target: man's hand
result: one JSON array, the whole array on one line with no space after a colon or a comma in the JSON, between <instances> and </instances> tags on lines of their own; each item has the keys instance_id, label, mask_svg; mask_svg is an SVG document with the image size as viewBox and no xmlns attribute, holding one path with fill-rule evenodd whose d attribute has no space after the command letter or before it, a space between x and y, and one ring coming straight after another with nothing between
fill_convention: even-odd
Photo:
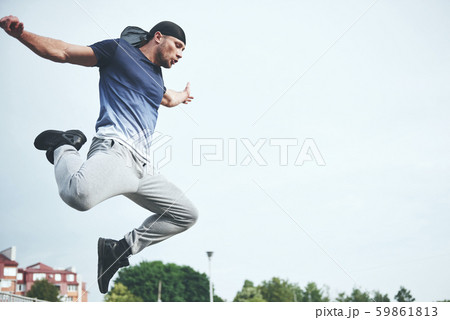
<instances>
[{"instance_id":1,"label":"man's hand","mask_svg":"<svg viewBox=\"0 0 450 320\"><path fill-rule=\"evenodd\" d=\"M20 22L18 18L10 15L11 16L3 17L0 21L0 27L4 29L7 34L15 38L19 38L22 34L24 30L24 23Z\"/></svg>"},{"instance_id":2,"label":"man's hand","mask_svg":"<svg viewBox=\"0 0 450 320\"><path fill-rule=\"evenodd\" d=\"M188 82L184 90L180 92L172 91L174 90L167 89L163 97L161 104L167 107L174 107L182 103L186 104L190 102L195 98L191 96L190 89L190 83Z\"/></svg>"},{"instance_id":3,"label":"man's hand","mask_svg":"<svg viewBox=\"0 0 450 320\"><path fill-rule=\"evenodd\" d=\"M195 98L190 95L190 83L188 82L183 92L184 94L185 92L186 98L182 103L186 104L192 101L192 99L193 99Z\"/></svg>"}]
</instances>

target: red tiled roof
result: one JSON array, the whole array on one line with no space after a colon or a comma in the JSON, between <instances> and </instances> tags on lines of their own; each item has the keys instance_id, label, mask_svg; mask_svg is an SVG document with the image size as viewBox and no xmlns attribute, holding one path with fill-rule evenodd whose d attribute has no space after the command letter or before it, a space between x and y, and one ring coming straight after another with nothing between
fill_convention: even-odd
<instances>
[{"instance_id":1,"label":"red tiled roof","mask_svg":"<svg viewBox=\"0 0 450 320\"><path fill-rule=\"evenodd\" d=\"M2 254L0 254L0 262L8 266L13 266L17 267L18 265L19 264L15 261L9 259L9 258Z\"/></svg>"},{"instance_id":2,"label":"red tiled roof","mask_svg":"<svg viewBox=\"0 0 450 320\"><path fill-rule=\"evenodd\" d=\"M50 273L69 274L75 274L77 273L69 270L59 269L55 269L40 262L35 264L34 264L25 268L26 269L19 269L19 271L27 273Z\"/></svg>"},{"instance_id":3,"label":"red tiled roof","mask_svg":"<svg viewBox=\"0 0 450 320\"><path fill-rule=\"evenodd\" d=\"M39 262L40 263L37 263L27 267L26 268L25 270L28 272L32 272L47 271L52 271L55 269L51 268L51 267Z\"/></svg>"}]
</instances>

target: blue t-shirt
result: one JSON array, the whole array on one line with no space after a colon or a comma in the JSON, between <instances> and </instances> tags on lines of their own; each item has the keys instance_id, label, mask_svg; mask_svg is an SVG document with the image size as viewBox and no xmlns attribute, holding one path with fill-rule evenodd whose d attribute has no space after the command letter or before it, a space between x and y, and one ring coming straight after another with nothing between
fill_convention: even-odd
<instances>
[{"instance_id":1,"label":"blue t-shirt","mask_svg":"<svg viewBox=\"0 0 450 320\"><path fill-rule=\"evenodd\" d=\"M139 49L120 39L101 41L90 46L93 50L97 58L97 65L100 69L100 80L99 84L100 98L100 114L96 124L96 136L100 138L110 138L118 141L136 152L147 160L150 153L151 136L154 131L158 115L158 109L162 100L165 90L163 79L160 67L153 64Z\"/></svg>"}]
</instances>

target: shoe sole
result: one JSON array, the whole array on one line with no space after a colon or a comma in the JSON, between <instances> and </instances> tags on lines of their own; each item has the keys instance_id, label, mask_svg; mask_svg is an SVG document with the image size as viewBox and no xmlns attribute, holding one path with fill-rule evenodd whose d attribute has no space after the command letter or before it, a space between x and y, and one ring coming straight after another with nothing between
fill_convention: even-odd
<instances>
[{"instance_id":1,"label":"shoe sole","mask_svg":"<svg viewBox=\"0 0 450 320\"><path fill-rule=\"evenodd\" d=\"M97 280L100 292L103 294L107 293L108 292L108 288L104 288L103 289L101 280L104 272L102 267L101 260L102 262L104 256L104 252L103 248L104 248L105 239L101 238L99 238L98 243L98 265Z\"/></svg>"},{"instance_id":2,"label":"shoe sole","mask_svg":"<svg viewBox=\"0 0 450 320\"><path fill-rule=\"evenodd\" d=\"M55 135L56 134L62 134L63 132L64 131L52 130L47 130L41 133L35 138L34 145L38 150L47 150L52 146L49 146L47 142L51 136Z\"/></svg>"},{"instance_id":3,"label":"shoe sole","mask_svg":"<svg viewBox=\"0 0 450 320\"><path fill-rule=\"evenodd\" d=\"M79 150L84 143L86 143L87 139L85 135L79 130L70 130L66 131L52 130L46 130L37 136L34 142L34 146L39 150L47 150L55 146L49 145L48 141L55 135L62 135L65 139L69 141L64 135L71 134L75 135L81 138L81 140L80 147L75 149Z\"/></svg>"}]
</instances>

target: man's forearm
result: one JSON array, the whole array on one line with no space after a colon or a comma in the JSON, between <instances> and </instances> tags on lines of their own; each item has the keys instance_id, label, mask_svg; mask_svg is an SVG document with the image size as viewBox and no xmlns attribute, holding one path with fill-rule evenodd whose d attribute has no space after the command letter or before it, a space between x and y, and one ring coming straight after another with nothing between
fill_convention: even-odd
<instances>
[{"instance_id":1,"label":"man's forearm","mask_svg":"<svg viewBox=\"0 0 450 320\"><path fill-rule=\"evenodd\" d=\"M188 82L184 90L180 92L175 91L173 90L167 89L163 97L161 104L167 107L174 107L182 103L186 104L192 101L193 97L190 94L190 83Z\"/></svg>"},{"instance_id":2,"label":"man's forearm","mask_svg":"<svg viewBox=\"0 0 450 320\"><path fill-rule=\"evenodd\" d=\"M188 97L188 93L184 91L180 92L175 91L168 89L167 90L165 96L163 100L163 105L169 107L174 107L180 104L185 101Z\"/></svg>"},{"instance_id":3,"label":"man's forearm","mask_svg":"<svg viewBox=\"0 0 450 320\"><path fill-rule=\"evenodd\" d=\"M63 41L41 36L32 33L27 31L23 31L23 33L17 39L35 53L43 58L56 62L66 62L67 58L66 54L65 54L68 44Z\"/></svg>"},{"instance_id":4,"label":"man's forearm","mask_svg":"<svg viewBox=\"0 0 450 320\"><path fill-rule=\"evenodd\" d=\"M24 25L17 17L10 15L0 19L0 27L9 35L17 39L35 53L44 58L55 62L68 63L85 66L95 66L97 62L97 59L91 47L69 44L63 41L37 35L24 30Z\"/></svg>"}]
</instances>

